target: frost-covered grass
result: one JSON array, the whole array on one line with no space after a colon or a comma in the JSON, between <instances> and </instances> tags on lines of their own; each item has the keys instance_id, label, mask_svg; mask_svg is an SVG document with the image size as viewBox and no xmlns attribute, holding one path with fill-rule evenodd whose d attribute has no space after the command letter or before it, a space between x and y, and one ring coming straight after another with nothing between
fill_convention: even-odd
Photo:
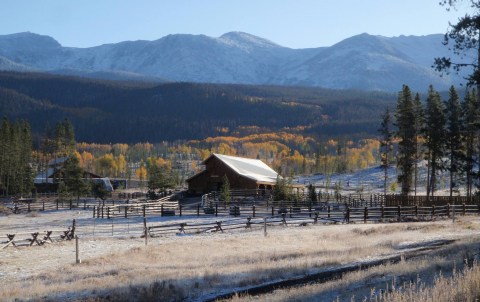
<instances>
[{"instance_id":1,"label":"frost-covered grass","mask_svg":"<svg viewBox=\"0 0 480 302\"><path fill-rule=\"evenodd\" d=\"M450 220L418 223L327 225L269 228L267 237L263 237L263 230L244 230L226 233L213 233L191 236L168 236L149 239L148 246L144 246L144 239L136 237L112 238L105 237L80 239L80 264L75 264L75 242L60 242L38 247L8 248L0 251L0 296L8 300L23 299L68 300L133 300L142 301L151 299L160 301L179 300L197 300L238 289L316 272L340 265L397 253L413 243L436 240L440 238L477 238L480 234L480 222L474 218L465 217L454 225Z\"/></svg>"}]
</instances>

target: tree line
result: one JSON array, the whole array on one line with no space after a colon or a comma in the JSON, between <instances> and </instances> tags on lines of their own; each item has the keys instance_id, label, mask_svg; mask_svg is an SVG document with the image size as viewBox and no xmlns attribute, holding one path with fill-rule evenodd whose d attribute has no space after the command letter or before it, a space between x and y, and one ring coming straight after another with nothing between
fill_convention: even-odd
<instances>
[{"instance_id":1,"label":"tree line","mask_svg":"<svg viewBox=\"0 0 480 302\"><path fill-rule=\"evenodd\" d=\"M3 194L10 195L20 194L19 195L30 193L33 187L32 149L32 136L29 123L23 120L12 122L4 117L0 127L0 188Z\"/></svg>"},{"instance_id":2,"label":"tree line","mask_svg":"<svg viewBox=\"0 0 480 302\"><path fill-rule=\"evenodd\" d=\"M461 101L455 87L451 86L447 99L443 99L433 86L429 87L426 99L422 102L419 93L413 94L408 86L404 85L398 95L397 103L392 117L389 108L384 112L380 129L382 166L385 172L385 186L388 168L395 160L398 172L397 179L401 186L402 195L416 194L419 186L419 163L424 159L427 167L426 188L427 197L435 194L439 174L446 171L449 176L450 196L462 186L466 186L466 196L472 196L480 187L479 161L480 157L480 103L475 89L467 90L464 98ZM392 155L394 140L398 141L398 151Z\"/></svg>"}]
</instances>

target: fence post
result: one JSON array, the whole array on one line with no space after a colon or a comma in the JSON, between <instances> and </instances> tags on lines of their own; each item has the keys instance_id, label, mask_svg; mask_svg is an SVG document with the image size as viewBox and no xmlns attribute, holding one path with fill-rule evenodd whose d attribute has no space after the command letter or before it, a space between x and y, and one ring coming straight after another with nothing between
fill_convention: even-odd
<instances>
[{"instance_id":1,"label":"fence post","mask_svg":"<svg viewBox=\"0 0 480 302\"><path fill-rule=\"evenodd\" d=\"M164 206L162 202L161 207L161 217L165 216L164 215Z\"/></svg>"},{"instance_id":2,"label":"fence post","mask_svg":"<svg viewBox=\"0 0 480 302\"><path fill-rule=\"evenodd\" d=\"M197 204L197 216L200 216L200 204Z\"/></svg>"},{"instance_id":3,"label":"fence post","mask_svg":"<svg viewBox=\"0 0 480 302\"><path fill-rule=\"evenodd\" d=\"M59 201L57 200L56 200L56 210L58 211L59 206L58 203L59 205Z\"/></svg>"},{"instance_id":4,"label":"fence post","mask_svg":"<svg viewBox=\"0 0 480 302\"><path fill-rule=\"evenodd\" d=\"M368 207L365 207L364 210L364 223L367 223L368 213Z\"/></svg>"},{"instance_id":5,"label":"fence post","mask_svg":"<svg viewBox=\"0 0 480 302\"><path fill-rule=\"evenodd\" d=\"M215 206L215 217L219 216L218 215L218 203L216 203Z\"/></svg>"},{"instance_id":6,"label":"fence post","mask_svg":"<svg viewBox=\"0 0 480 302\"><path fill-rule=\"evenodd\" d=\"M385 217L384 213L385 214L384 204L383 206L382 204L381 209L381 219L383 220Z\"/></svg>"},{"instance_id":7,"label":"fence post","mask_svg":"<svg viewBox=\"0 0 480 302\"><path fill-rule=\"evenodd\" d=\"M128 218L128 213L127 215L128 210L128 206L125 206L124 209L124 217L127 218Z\"/></svg>"},{"instance_id":8,"label":"fence post","mask_svg":"<svg viewBox=\"0 0 480 302\"><path fill-rule=\"evenodd\" d=\"M467 215L466 214L466 205L464 202L462 206L463 206L463 210L462 208L463 212L463 216Z\"/></svg>"},{"instance_id":9,"label":"fence post","mask_svg":"<svg viewBox=\"0 0 480 302\"><path fill-rule=\"evenodd\" d=\"M107 207L107 219L110 219L110 207Z\"/></svg>"},{"instance_id":10,"label":"fence post","mask_svg":"<svg viewBox=\"0 0 480 302\"><path fill-rule=\"evenodd\" d=\"M79 239L77 235L75 235L75 239L76 251L76 264L80 264L81 262L80 258L79 257Z\"/></svg>"},{"instance_id":11,"label":"fence post","mask_svg":"<svg viewBox=\"0 0 480 302\"><path fill-rule=\"evenodd\" d=\"M415 205L415 216L418 217L418 205Z\"/></svg>"},{"instance_id":12,"label":"fence post","mask_svg":"<svg viewBox=\"0 0 480 302\"><path fill-rule=\"evenodd\" d=\"M450 207L450 203L448 203L447 206L447 217L450 218L450 209L451 211Z\"/></svg>"},{"instance_id":13,"label":"fence post","mask_svg":"<svg viewBox=\"0 0 480 302\"><path fill-rule=\"evenodd\" d=\"M345 219L348 225L350 218L350 207L347 207L346 212L346 213Z\"/></svg>"},{"instance_id":14,"label":"fence post","mask_svg":"<svg viewBox=\"0 0 480 302\"><path fill-rule=\"evenodd\" d=\"M45 200L42 200L42 211L45 211Z\"/></svg>"},{"instance_id":15,"label":"fence post","mask_svg":"<svg viewBox=\"0 0 480 302\"><path fill-rule=\"evenodd\" d=\"M72 199L70 199L69 202L69 208L71 211L72 207Z\"/></svg>"},{"instance_id":16,"label":"fence post","mask_svg":"<svg viewBox=\"0 0 480 302\"><path fill-rule=\"evenodd\" d=\"M180 203L179 208L179 216L182 217L182 206Z\"/></svg>"},{"instance_id":17,"label":"fence post","mask_svg":"<svg viewBox=\"0 0 480 302\"><path fill-rule=\"evenodd\" d=\"M74 236L75 236L76 228L76 219L73 219L72 224L71 235Z\"/></svg>"},{"instance_id":18,"label":"fence post","mask_svg":"<svg viewBox=\"0 0 480 302\"><path fill-rule=\"evenodd\" d=\"M401 207L399 204L397 210L398 221L400 222L401 220Z\"/></svg>"},{"instance_id":19,"label":"fence post","mask_svg":"<svg viewBox=\"0 0 480 302\"><path fill-rule=\"evenodd\" d=\"M312 216L312 210L311 212L312 208L312 203L310 200L309 207L309 218L313 217Z\"/></svg>"},{"instance_id":20,"label":"fence post","mask_svg":"<svg viewBox=\"0 0 480 302\"><path fill-rule=\"evenodd\" d=\"M327 208L328 216L326 217L331 218L331 208L329 204Z\"/></svg>"},{"instance_id":21,"label":"fence post","mask_svg":"<svg viewBox=\"0 0 480 302\"><path fill-rule=\"evenodd\" d=\"M255 209L256 211L255 206L254 204L252 207L252 213L253 211L252 215L254 218L256 213Z\"/></svg>"},{"instance_id":22,"label":"fence post","mask_svg":"<svg viewBox=\"0 0 480 302\"><path fill-rule=\"evenodd\" d=\"M271 215L273 218L274 216L274 206L272 206Z\"/></svg>"},{"instance_id":23,"label":"fence post","mask_svg":"<svg viewBox=\"0 0 480 302\"><path fill-rule=\"evenodd\" d=\"M104 206L102 206L101 209L101 217L103 220L104 216Z\"/></svg>"},{"instance_id":24,"label":"fence post","mask_svg":"<svg viewBox=\"0 0 480 302\"><path fill-rule=\"evenodd\" d=\"M292 218L292 216L293 210L291 205L289 209L290 213L290 218Z\"/></svg>"},{"instance_id":25,"label":"fence post","mask_svg":"<svg viewBox=\"0 0 480 302\"><path fill-rule=\"evenodd\" d=\"M435 205L432 205L432 214L431 212L432 220L435 215Z\"/></svg>"},{"instance_id":26,"label":"fence post","mask_svg":"<svg viewBox=\"0 0 480 302\"><path fill-rule=\"evenodd\" d=\"M262 218L264 219L264 237L268 236L267 235L267 217Z\"/></svg>"},{"instance_id":27,"label":"fence post","mask_svg":"<svg viewBox=\"0 0 480 302\"><path fill-rule=\"evenodd\" d=\"M143 216L145 219L146 215L146 205L144 205L146 204L142 205Z\"/></svg>"},{"instance_id":28,"label":"fence post","mask_svg":"<svg viewBox=\"0 0 480 302\"><path fill-rule=\"evenodd\" d=\"M144 217L143 221L144 227L144 232L145 242L145 246L149 245L148 244L148 237L147 222L146 218Z\"/></svg>"},{"instance_id":29,"label":"fence post","mask_svg":"<svg viewBox=\"0 0 480 302\"><path fill-rule=\"evenodd\" d=\"M96 211L95 213L96 209L94 205L93 207L93 218L95 218L95 217Z\"/></svg>"}]
</instances>

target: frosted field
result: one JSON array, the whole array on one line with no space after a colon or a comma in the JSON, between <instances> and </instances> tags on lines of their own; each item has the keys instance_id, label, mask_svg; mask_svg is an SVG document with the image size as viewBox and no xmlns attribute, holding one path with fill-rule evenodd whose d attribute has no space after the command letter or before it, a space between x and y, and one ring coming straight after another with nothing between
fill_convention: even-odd
<instances>
[{"instance_id":1,"label":"frosted field","mask_svg":"<svg viewBox=\"0 0 480 302\"><path fill-rule=\"evenodd\" d=\"M10 246L0 251L0 296L8 301L17 299L56 300L144 300L161 297L161 301L176 300L197 301L263 284L312 274L343 265L365 261L404 252L408 249L428 244L433 241L447 239L472 242L480 238L480 222L477 216L459 218L455 224L450 220L416 223L328 225L321 224L304 226L270 227L266 238L261 229L231 231L223 233L204 233L197 235L171 235L148 239L148 247L141 236L141 224L133 221L117 221L111 236L111 221L95 222L95 236L92 231L93 223L90 211L60 211L32 214L20 214L0 217L0 241L6 240L5 234L45 230L54 227L61 230L70 225L73 218L77 218L81 264L75 264L75 241L59 241L41 246L21 246L17 248ZM333 299L339 289L333 285L331 291L321 293ZM192 222L200 219L192 217ZM385 276L392 276L391 272Z\"/></svg>"}]
</instances>

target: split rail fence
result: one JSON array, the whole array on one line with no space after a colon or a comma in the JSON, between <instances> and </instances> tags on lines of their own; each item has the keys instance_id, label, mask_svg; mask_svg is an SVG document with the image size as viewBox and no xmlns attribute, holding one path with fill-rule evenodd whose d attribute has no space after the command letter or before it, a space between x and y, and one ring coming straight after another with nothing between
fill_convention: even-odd
<instances>
[{"instance_id":1,"label":"split rail fence","mask_svg":"<svg viewBox=\"0 0 480 302\"><path fill-rule=\"evenodd\" d=\"M188 223L184 222L176 223L164 223L156 225L147 226L145 221L146 234L152 237L170 234L196 234L206 232L221 232L229 230L242 229L250 229L256 227L264 227L277 225L288 226L294 225L299 226L304 226L309 224L328 223L342 223L395 222L425 220L430 220L441 217L445 217L452 218L456 215L468 215L473 214L480 215L480 206L463 204L459 205L448 205L442 206L420 207L419 206L371 207L355 208L347 207L344 211L332 210L328 207L326 211L303 211L296 212L291 208L286 212L278 214L272 210L272 215L268 216L256 215L255 208L250 209L252 216L227 219L213 222L209 221L203 222Z\"/></svg>"}]
</instances>

